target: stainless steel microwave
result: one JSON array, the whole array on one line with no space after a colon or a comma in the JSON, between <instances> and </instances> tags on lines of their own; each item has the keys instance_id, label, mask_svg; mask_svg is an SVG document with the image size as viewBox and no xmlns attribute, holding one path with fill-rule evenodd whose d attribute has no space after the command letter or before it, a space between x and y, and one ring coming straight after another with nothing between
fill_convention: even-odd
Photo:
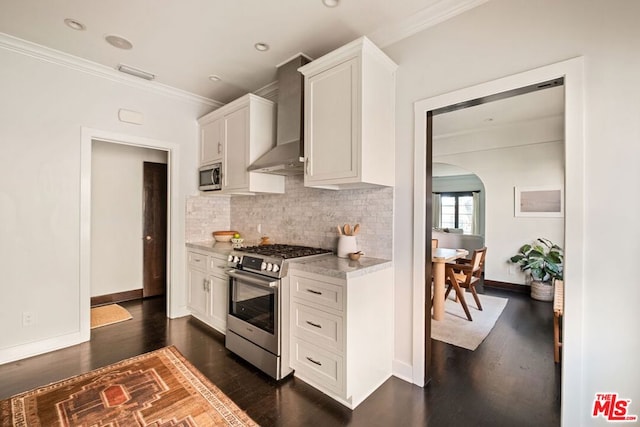
<instances>
[{"instance_id":1,"label":"stainless steel microwave","mask_svg":"<svg viewBox=\"0 0 640 427\"><path fill-rule=\"evenodd\" d=\"M199 168L199 191L214 191L221 190L222 170L222 164L219 162L204 166Z\"/></svg>"}]
</instances>

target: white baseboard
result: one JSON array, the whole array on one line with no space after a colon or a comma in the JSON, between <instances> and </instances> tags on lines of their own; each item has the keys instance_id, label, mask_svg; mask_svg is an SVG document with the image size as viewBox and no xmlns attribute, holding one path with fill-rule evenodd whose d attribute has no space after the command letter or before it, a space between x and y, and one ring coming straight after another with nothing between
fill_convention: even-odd
<instances>
[{"instance_id":1,"label":"white baseboard","mask_svg":"<svg viewBox=\"0 0 640 427\"><path fill-rule=\"evenodd\" d=\"M392 363L392 374L396 377L410 383L414 383L413 378L413 367L407 363L394 359Z\"/></svg>"},{"instance_id":2,"label":"white baseboard","mask_svg":"<svg viewBox=\"0 0 640 427\"><path fill-rule=\"evenodd\" d=\"M39 341L11 347L0 350L0 364L4 364L56 350L71 346L76 345L89 340L88 337L84 340L81 332L77 332L75 333L59 336Z\"/></svg>"}]
</instances>

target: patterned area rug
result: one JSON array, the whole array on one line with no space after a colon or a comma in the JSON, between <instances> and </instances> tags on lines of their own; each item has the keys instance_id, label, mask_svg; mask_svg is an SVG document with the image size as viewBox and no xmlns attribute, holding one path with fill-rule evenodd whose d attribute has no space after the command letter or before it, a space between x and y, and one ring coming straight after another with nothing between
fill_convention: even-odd
<instances>
[{"instance_id":1,"label":"patterned area rug","mask_svg":"<svg viewBox=\"0 0 640 427\"><path fill-rule=\"evenodd\" d=\"M470 350L475 350L489 334L505 307L508 301L507 299L480 294L479 296L483 307L483 311L479 311L473 298L470 293L465 293L465 300L469 308L473 321L468 321L466 316L460 303L454 300L455 292L452 291L445 303L445 315L442 321L431 320L431 338Z\"/></svg>"},{"instance_id":2,"label":"patterned area rug","mask_svg":"<svg viewBox=\"0 0 640 427\"><path fill-rule=\"evenodd\" d=\"M91 308L91 329L116 323L132 319L132 317L128 310L117 304L111 304L107 305Z\"/></svg>"},{"instance_id":3,"label":"patterned area rug","mask_svg":"<svg viewBox=\"0 0 640 427\"><path fill-rule=\"evenodd\" d=\"M139 426L160 427L179 426L183 427L206 426L258 426L242 410L186 360L175 347L171 346L111 365L0 401L0 426Z\"/></svg>"}]
</instances>

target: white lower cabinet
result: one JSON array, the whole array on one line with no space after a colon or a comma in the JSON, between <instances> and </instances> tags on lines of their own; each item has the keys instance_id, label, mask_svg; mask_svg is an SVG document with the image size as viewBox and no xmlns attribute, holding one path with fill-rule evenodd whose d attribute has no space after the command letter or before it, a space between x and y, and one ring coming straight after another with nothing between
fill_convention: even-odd
<instances>
[{"instance_id":1,"label":"white lower cabinet","mask_svg":"<svg viewBox=\"0 0 640 427\"><path fill-rule=\"evenodd\" d=\"M352 278L344 279L296 270L290 269L291 313L290 321L291 333L291 366L295 371L295 375L346 406L353 409L391 376L393 348L392 269L388 268Z\"/></svg>"},{"instance_id":2,"label":"white lower cabinet","mask_svg":"<svg viewBox=\"0 0 640 427\"><path fill-rule=\"evenodd\" d=\"M226 333L226 319L228 308L228 277L225 271L226 265L226 259L223 255L211 254L189 250L188 255L188 307L192 315L222 333Z\"/></svg>"}]
</instances>

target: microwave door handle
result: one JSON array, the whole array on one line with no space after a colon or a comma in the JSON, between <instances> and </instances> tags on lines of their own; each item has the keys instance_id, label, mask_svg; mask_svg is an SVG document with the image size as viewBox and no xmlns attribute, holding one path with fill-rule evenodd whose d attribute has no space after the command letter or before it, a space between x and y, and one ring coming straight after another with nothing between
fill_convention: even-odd
<instances>
[{"instance_id":1,"label":"microwave door handle","mask_svg":"<svg viewBox=\"0 0 640 427\"><path fill-rule=\"evenodd\" d=\"M211 171L211 184L214 185L215 183L214 174L215 168L212 168Z\"/></svg>"}]
</instances>

